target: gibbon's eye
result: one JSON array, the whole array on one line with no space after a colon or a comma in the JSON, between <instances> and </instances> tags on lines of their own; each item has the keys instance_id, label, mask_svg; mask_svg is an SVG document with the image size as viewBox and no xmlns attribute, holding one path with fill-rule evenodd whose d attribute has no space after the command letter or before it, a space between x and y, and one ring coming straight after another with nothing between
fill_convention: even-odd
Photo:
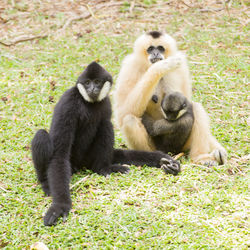
<instances>
[{"instance_id":1,"label":"gibbon's eye","mask_svg":"<svg viewBox=\"0 0 250 250\"><path fill-rule=\"evenodd\" d=\"M85 85L89 85L90 84L90 80L86 80L84 83Z\"/></svg>"},{"instance_id":2,"label":"gibbon's eye","mask_svg":"<svg viewBox=\"0 0 250 250\"><path fill-rule=\"evenodd\" d=\"M154 47L155 46L150 46L149 48L148 46L147 52L150 53L153 51Z\"/></svg>"},{"instance_id":3,"label":"gibbon's eye","mask_svg":"<svg viewBox=\"0 0 250 250\"><path fill-rule=\"evenodd\" d=\"M160 45L160 46L157 47L157 48L161 53L165 52L165 48L164 47Z\"/></svg>"},{"instance_id":4,"label":"gibbon's eye","mask_svg":"<svg viewBox=\"0 0 250 250\"><path fill-rule=\"evenodd\" d=\"M102 81L98 79L97 79L94 81L96 85L100 86L102 83Z\"/></svg>"}]
</instances>

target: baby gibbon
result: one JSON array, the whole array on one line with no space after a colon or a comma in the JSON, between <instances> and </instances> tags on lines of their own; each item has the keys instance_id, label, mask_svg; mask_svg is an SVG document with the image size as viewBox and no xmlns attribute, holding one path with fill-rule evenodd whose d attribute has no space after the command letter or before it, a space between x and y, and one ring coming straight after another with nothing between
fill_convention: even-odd
<instances>
[{"instance_id":1,"label":"baby gibbon","mask_svg":"<svg viewBox=\"0 0 250 250\"><path fill-rule=\"evenodd\" d=\"M188 99L179 92L173 92L163 98L161 105L162 110L166 118L157 120L153 119L150 115L145 112L142 118L142 122L146 129L149 135L151 136L156 147L160 150L167 153L170 152L176 154L181 152L191 132L194 120L192 104ZM158 97L155 95L153 95L152 99L156 104L158 101Z\"/></svg>"}]
</instances>

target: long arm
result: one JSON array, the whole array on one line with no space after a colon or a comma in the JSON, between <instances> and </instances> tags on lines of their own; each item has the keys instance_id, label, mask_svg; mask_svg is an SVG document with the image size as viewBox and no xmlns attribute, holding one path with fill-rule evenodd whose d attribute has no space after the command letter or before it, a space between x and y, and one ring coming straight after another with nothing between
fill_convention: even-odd
<instances>
[{"instance_id":1,"label":"long arm","mask_svg":"<svg viewBox=\"0 0 250 250\"><path fill-rule=\"evenodd\" d=\"M113 126L110 120L106 119L101 122L98 128L98 130L91 146L89 150L88 155L87 153L90 163L90 168L95 172L102 175L106 176L114 172L126 173L130 170L127 167L118 165L113 165L112 162L113 155L114 135Z\"/></svg>"},{"instance_id":2,"label":"long arm","mask_svg":"<svg viewBox=\"0 0 250 250\"><path fill-rule=\"evenodd\" d=\"M175 123L171 123L164 119L156 120L156 121L149 115L145 113L142 118L142 122L146 129L149 135L153 137L156 136L166 134L171 132L175 126Z\"/></svg>"},{"instance_id":3,"label":"long arm","mask_svg":"<svg viewBox=\"0 0 250 250\"><path fill-rule=\"evenodd\" d=\"M137 166L141 166L146 165L150 167L162 168L163 169L165 173L170 174L176 175L181 171L179 162L173 159L173 158L166 154L160 151L151 152L134 150L130 150L114 149L113 163L116 164L132 164Z\"/></svg>"},{"instance_id":4,"label":"long arm","mask_svg":"<svg viewBox=\"0 0 250 250\"><path fill-rule=\"evenodd\" d=\"M143 69L138 68L137 64L140 64L133 58L137 56L131 55L131 56L126 63L126 60L122 68L117 81L118 87L116 95L116 99L118 111L123 117L127 114L131 114L137 117L141 117L146 109L147 105L150 100L159 81L166 73L174 69L180 65L182 58L179 56L168 57L167 59L158 62L152 65L143 73ZM124 89L129 89L129 92L123 94Z\"/></svg>"},{"instance_id":5,"label":"long arm","mask_svg":"<svg viewBox=\"0 0 250 250\"><path fill-rule=\"evenodd\" d=\"M44 218L44 224L49 226L55 224L56 220L61 216L66 217L68 213L71 208L71 202L69 186L70 179L71 175L70 156L71 148L73 143L76 127L76 116L75 112L71 110L68 105L68 111L65 110L67 109L66 104L59 107L56 107L54 115L50 132L51 139L53 143L54 147L53 155L48 167L48 178L49 186L51 194L53 201L51 206L47 212Z\"/></svg>"}]
</instances>

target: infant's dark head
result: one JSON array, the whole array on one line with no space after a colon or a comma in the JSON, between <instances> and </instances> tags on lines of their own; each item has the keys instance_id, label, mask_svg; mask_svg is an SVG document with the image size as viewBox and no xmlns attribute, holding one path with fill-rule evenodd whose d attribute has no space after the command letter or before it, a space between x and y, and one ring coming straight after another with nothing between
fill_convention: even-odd
<instances>
[{"instance_id":1,"label":"infant's dark head","mask_svg":"<svg viewBox=\"0 0 250 250\"><path fill-rule=\"evenodd\" d=\"M185 96L178 92L174 92L170 94L165 96L162 101L161 106L164 113L166 117L166 119L170 121L174 121L178 119L185 114L192 105Z\"/></svg>"}]
</instances>

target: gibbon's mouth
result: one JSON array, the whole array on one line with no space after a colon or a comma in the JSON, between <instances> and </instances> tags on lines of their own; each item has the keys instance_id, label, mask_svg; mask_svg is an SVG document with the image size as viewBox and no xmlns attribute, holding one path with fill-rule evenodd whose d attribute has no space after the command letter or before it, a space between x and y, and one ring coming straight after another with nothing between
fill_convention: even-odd
<instances>
[{"instance_id":1,"label":"gibbon's mouth","mask_svg":"<svg viewBox=\"0 0 250 250\"><path fill-rule=\"evenodd\" d=\"M162 58L152 58L151 60L150 58L150 62L153 64L158 61L162 60Z\"/></svg>"}]
</instances>

